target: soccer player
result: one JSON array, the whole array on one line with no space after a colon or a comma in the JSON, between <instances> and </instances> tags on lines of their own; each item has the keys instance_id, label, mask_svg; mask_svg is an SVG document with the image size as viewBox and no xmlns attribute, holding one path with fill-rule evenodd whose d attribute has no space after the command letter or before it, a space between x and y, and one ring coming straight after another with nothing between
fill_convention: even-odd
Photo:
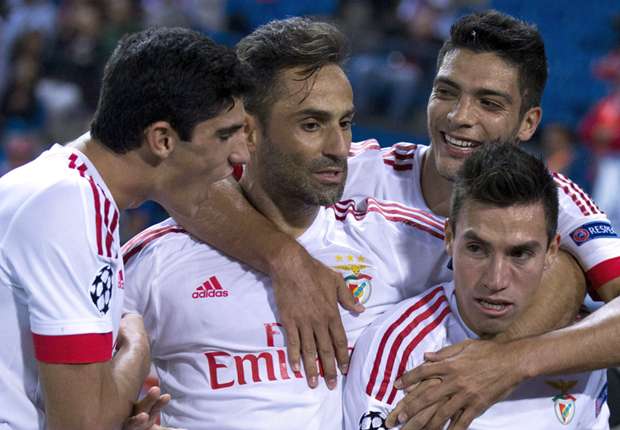
<instances>
[{"instance_id":1,"label":"soccer player","mask_svg":"<svg viewBox=\"0 0 620 430\"><path fill-rule=\"evenodd\" d=\"M448 258L443 249L443 227L433 215L395 203L368 199L356 207L352 201L337 202L344 188L354 109L351 88L341 66L346 54L344 36L330 24L296 18L268 23L242 40L236 51L257 79L256 90L246 97L247 110L255 117L255 127L249 138L250 160L239 183L243 192L260 213L296 240L321 262L337 271L367 310L361 314L342 310L342 318L351 346L362 330L389 306L421 291L438 280L449 280ZM311 379L312 390L306 384L304 373L291 367L285 349L291 337L284 331L271 279L193 237L172 218L132 238L123 249L126 266L126 310L142 314L151 340L151 354L163 390L173 398L162 414L162 422L173 427L232 429L342 429L341 378L323 380ZM325 301L322 291L312 291Z\"/></svg>"},{"instance_id":2,"label":"soccer player","mask_svg":"<svg viewBox=\"0 0 620 430\"><path fill-rule=\"evenodd\" d=\"M131 35L121 41L106 65L98 107L88 133L64 146L55 145L32 162L0 178L0 339L3 347L0 353L0 373L3 377L0 392L0 427L15 430L118 429L128 416L149 367L149 347L141 316L133 315L121 316L125 284L119 240L119 211L152 198L171 210L191 215L206 198L205 185L231 174L232 164L248 160L245 131L246 116L241 99L248 87L247 77L234 52L193 31L181 29L154 29ZM136 426L147 424L148 410L132 422Z\"/></svg>"},{"instance_id":3,"label":"soccer player","mask_svg":"<svg viewBox=\"0 0 620 430\"><path fill-rule=\"evenodd\" d=\"M421 364L425 353L469 339L494 337L508 328L528 306L540 284L543 272L550 266L557 253L560 240L557 231L558 195L553 178L542 162L511 144L497 144L484 147L468 158L455 182L449 218L446 222L446 250L453 260L454 281L436 286L422 294L406 300L387 311L362 333L356 344L345 386L344 396L345 430L386 429L384 420L395 403L405 395L393 386L398 375ZM470 429L580 429L597 430L608 429L609 411L606 404L606 375L604 369L588 373L542 377L525 381L507 398L496 404L470 424Z\"/></svg>"}]
</instances>

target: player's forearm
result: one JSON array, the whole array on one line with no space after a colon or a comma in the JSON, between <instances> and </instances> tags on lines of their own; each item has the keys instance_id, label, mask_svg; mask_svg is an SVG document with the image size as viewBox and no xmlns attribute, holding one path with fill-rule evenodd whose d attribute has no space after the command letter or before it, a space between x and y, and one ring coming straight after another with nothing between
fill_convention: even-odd
<instances>
[{"instance_id":1,"label":"player's forearm","mask_svg":"<svg viewBox=\"0 0 620 430\"><path fill-rule=\"evenodd\" d=\"M620 298L617 298L576 324L543 335L521 339L504 345L520 357L521 371L524 377L532 377L544 374L570 373L619 366L620 362L620 309Z\"/></svg>"},{"instance_id":2,"label":"player's forearm","mask_svg":"<svg viewBox=\"0 0 620 430\"><path fill-rule=\"evenodd\" d=\"M130 413L149 368L148 348L128 348L120 351L111 362L80 365L55 365L41 364L41 370L46 400L47 430L105 430L120 429Z\"/></svg>"},{"instance_id":3,"label":"player's forearm","mask_svg":"<svg viewBox=\"0 0 620 430\"><path fill-rule=\"evenodd\" d=\"M497 336L497 340L507 340L544 333L553 329L565 326L574 320L584 299L586 286L585 278L580 266L570 254L560 251L554 264L546 270L540 285L529 307L506 331Z\"/></svg>"},{"instance_id":4,"label":"player's forearm","mask_svg":"<svg viewBox=\"0 0 620 430\"><path fill-rule=\"evenodd\" d=\"M232 180L224 180L212 185L210 190L209 199L200 209L199 213L191 219L175 214L171 215L192 234L208 244L264 273L270 274L277 263L288 250L299 248L296 241L276 228L274 224L261 214L250 204L242 193L238 184Z\"/></svg>"},{"instance_id":5,"label":"player's forearm","mask_svg":"<svg viewBox=\"0 0 620 430\"><path fill-rule=\"evenodd\" d=\"M620 277L619 277L607 282L596 290L596 292L600 298L606 302L610 302L611 301L620 295Z\"/></svg>"}]
</instances>

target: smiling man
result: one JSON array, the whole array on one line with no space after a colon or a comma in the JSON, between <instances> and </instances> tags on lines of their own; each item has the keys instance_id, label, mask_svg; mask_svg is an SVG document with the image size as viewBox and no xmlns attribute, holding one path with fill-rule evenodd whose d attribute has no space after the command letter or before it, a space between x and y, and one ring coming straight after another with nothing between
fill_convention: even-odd
<instances>
[{"instance_id":1,"label":"smiling man","mask_svg":"<svg viewBox=\"0 0 620 430\"><path fill-rule=\"evenodd\" d=\"M554 180L541 162L511 144L497 144L480 149L465 162L461 175L456 179L449 218L446 222L446 251L453 259L454 281L430 289L426 293L406 300L386 312L361 335L355 347L344 393L345 425L346 430L386 429L384 420L392 408L405 394L393 386L398 374L424 363L424 354L469 339L494 337L503 332L527 309L540 285L543 273L553 262L559 249L559 237L557 233L558 198ZM471 423L470 429L581 429L598 430L607 429L609 412L606 403L606 376L603 370L590 373L541 377L526 381L515 390L510 397L498 403Z\"/></svg>"}]
</instances>

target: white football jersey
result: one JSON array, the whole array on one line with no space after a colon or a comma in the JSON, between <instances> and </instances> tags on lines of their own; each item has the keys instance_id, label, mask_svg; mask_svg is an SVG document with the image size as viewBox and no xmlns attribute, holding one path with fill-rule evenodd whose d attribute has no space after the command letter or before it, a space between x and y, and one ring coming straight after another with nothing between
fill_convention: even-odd
<instances>
[{"instance_id":1,"label":"white football jersey","mask_svg":"<svg viewBox=\"0 0 620 430\"><path fill-rule=\"evenodd\" d=\"M554 177L558 188L559 203L558 232L561 237L561 246L573 255L579 261L587 276L591 295L596 299L596 289L607 282L620 276L620 241L608 218L578 186L562 174L555 173ZM368 196L400 202L407 206L419 208L427 212L431 212L423 198L421 184L422 163L428 146L402 142L387 148L381 148L376 140L369 140L352 144L348 165L349 171L344 194L345 198L362 199Z\"/></svg>"},{"instance_id":2,"label":"white football jersey","mask_svg":"<svg viewBox=\"0 0 620 430\"><path fill-rule=\"evenodd\" d=\"M35 160L0 177L0 345L0 373L2 381L0 393L0 427L15 430L45 429L45 418L36 362L75 364L107 361L111 358L113 342L118 329L122 307L122 263L118 230L119 212L110 192L90 161L76 150L56 145Z\"/></svg>"},{"instance_id":3,"label":"white football jersey","mask_svg":"<svg viewBox=\"0 0 620 430\"><path fill-rule=\"evenodd\" d=\"M125 309L143 314L150 337L152 358L164 392L171 394L172 400L162 413L162 421L171 427L233 429L340 429L342 425L342 377L336 390L329 391L322 379L315 390L308 389L303 372L293 372L288 363L285 334L280 324L270 279L211 247L194 239L171 219L144 231L123 247L127 276ZM451 279L443 244L443 225L436 217L400 204L369 199L356 207L351 201L338 203L332 208L321 208L313 223L298 240L313 256L342 274L348 286L367 310L359 315L342 310L342 319L351 346L365 327L388 307L424 290L438 279Z\"/></svg>"},{"instance_id":4,"label":"white football jersey","mask_svg":"<svg viewBox=\"0 0 620 430\"><path fill-rule=\"evenodd\" d=\"M394 389L394 381L406 371L410 370L424 362L424 352L440 350L444 347L477 337L463 322L458 312L453 282L432 288L417 297L410 298L388 310L363 332L357 341L344 387L345 430L385 429L384 420L399 400L404 397L404 391ZM609 410L606 403L607 387L605 369L592 372L555 376L542 376L525 381L506 399L494 405L471 423L470 430L500 429L505 430L569 430L599 430L608 429Z\"/></svg>"}]
</instances>

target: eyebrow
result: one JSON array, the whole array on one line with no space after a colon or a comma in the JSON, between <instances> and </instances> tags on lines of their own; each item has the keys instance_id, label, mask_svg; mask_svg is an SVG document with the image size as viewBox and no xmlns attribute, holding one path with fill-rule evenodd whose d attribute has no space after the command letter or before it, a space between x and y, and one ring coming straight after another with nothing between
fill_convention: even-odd
<instances>
[{"instance_id":1,"label":"eyebrow","mask_svg":"<svg viewBox=\"0 0 620 430\"><path fill-rule=\"evenodd\" d=\"M232 134L244 127L245 123L237 123L227 127L223 127L216 130L215 133L219 135L224 134Z\"/></svg>"},{"instance_id":2,"label":"eyebrow","mask_svg":"<svg viewBox=\"0 0 620 430\"><path fill-rule=\"evenodd\" d=\"M295 113L295 116L312 117L318 118L323 120L331 118L333 115L332 113L324 110L308 108ZM355 110L353 108L346 111L341 117L353 116L355 114Z\"/></svg>"},{"instance_id":3,"label":"eyebrow","mask_svg":"<svg viewBox=\"0 0 620 430\"><path fill-rule=\"evenodd\" d=\"M484 96L490 96L499 97L505 99L508 103L513 104L513 99L511 95L503 91L487 88L480 88L475 91L475 95L483 97ZM456 83L457 82L445 77L439 76L435 78L433 86L440 83L459 89L462 87Z\"/></svg>"},{"instance_id":4,"label":"eyebrow","mask_svg":"<svg viewBox=\"0 0 620 430\"><path fill-rule=\"evenodd\" d=\"M511 252L529 249L533 250L537 250L542 248L541 244L535 240L532 240L514 245L509 248ZM464 233L464 238L468 240L474 240L482 243L483 244L488 244L489 242L479 237L475 232L469 230Z\"/></svg>"}]
</instances>

